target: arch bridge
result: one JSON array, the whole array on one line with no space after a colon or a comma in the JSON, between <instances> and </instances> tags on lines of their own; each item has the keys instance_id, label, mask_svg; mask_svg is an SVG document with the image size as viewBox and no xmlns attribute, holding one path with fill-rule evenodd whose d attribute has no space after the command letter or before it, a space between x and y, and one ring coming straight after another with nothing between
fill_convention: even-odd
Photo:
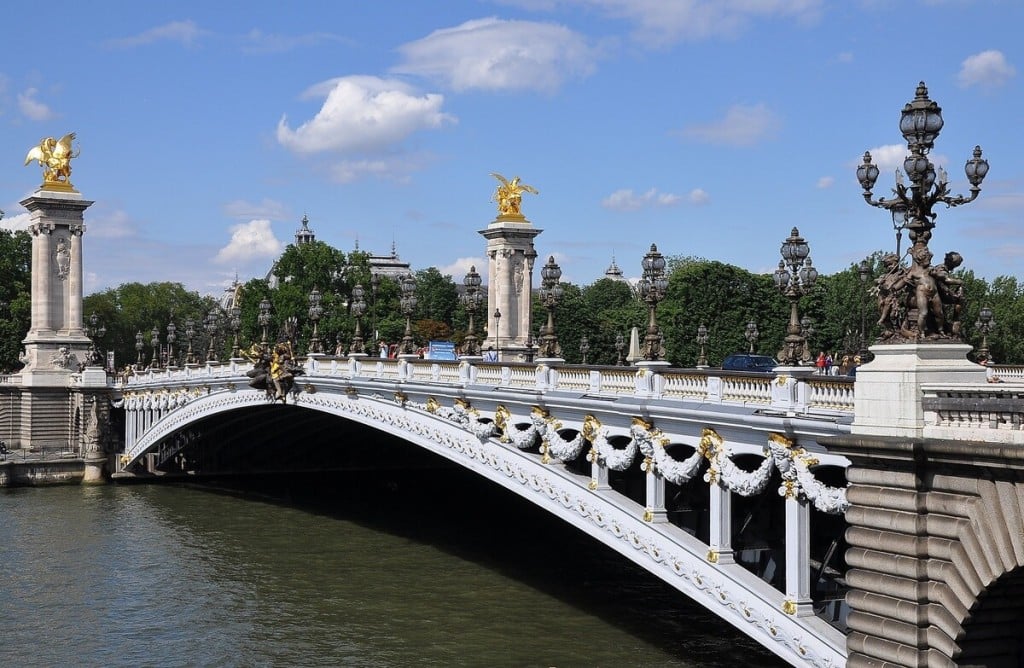
<instances>
[{"instance_id":1,"label":"arch bridge","mask_svg":"<svg viewBox=\"0 0 1024 668\"><path fill-rule=\"evenodd\" d=\"M842 560L847 457L828 453L821 440L850 433L854 384L847 378L755 375L648 367L589 367L355 358L310 357L286 404L275 402L247 385L248 362L148 371L125 380L120 404L125 411L125 450L118 463L119 475L216 473L230 451L258 467L350 465L361 460L359 451L373 448L372 439L352 437L368 429L389 434L461 466L531 501L639 564L795 665L831 666L845 664L845 586L837 564ZM325 451L296 462L296 453L268 452L262 446L296 430Z\"/></svg>"}]
</instances>

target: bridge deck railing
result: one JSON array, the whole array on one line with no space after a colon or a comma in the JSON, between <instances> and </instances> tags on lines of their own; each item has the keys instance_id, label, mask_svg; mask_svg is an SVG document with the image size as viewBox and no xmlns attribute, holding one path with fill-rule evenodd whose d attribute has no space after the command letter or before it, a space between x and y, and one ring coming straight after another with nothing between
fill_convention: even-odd
<instances>
[{"instance_id":1,"label":"bridge deck railing","mask_svg":"<svg viewBox=\"0 0 1024 668\"><path fill-rule=\"evenodd\" d=\"M333 376L466 386L479 385L546 392L565 392L599 396L628 396L659 400L684 400L705 403L746 405L798 414L822 413L852 419L854 378L782 374L748 374L710 369L693 369L635 366L631 367L566 365L552 366L517 363L488 363L477 361L437 361L413 359L345 358L315 356L305 360L306 377ZM242 375L253 366L246 360L233 360L227 363L210 363L171 370L163 369L145 370L122 379L122 385L128 387L181 381L224 378Z\"/></svg>"}]
</instances>

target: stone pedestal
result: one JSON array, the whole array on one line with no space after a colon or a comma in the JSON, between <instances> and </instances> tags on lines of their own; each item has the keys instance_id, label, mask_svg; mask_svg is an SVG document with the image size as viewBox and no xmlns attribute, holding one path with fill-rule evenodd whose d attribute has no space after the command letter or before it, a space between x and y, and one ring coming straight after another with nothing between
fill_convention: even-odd
<instances>
[{"instance_id":1,"label":"stone pedestal","mask_svg":"<svg viewBox=\"0 0 1024 668\"><path fill-rule=\"evenodd\" d=\"M871 362L858 368L854 392L855 402L855 419L852 426L852 434L907 437L922 437L924 425L924 413L922 405L922 385L940 383L985 383L987 374L985 368L968 360L966 356L973 349L967 344L924 343L910 344L877 345L870 348L875 357Z\"/></svg>"},{"instance_id":2,"label":"stone pedestal","mask_svg":"<svg viewBox=\"0 0 1024 668\"><path fill-rule=\"evenodd\" d=\"M479 233L487 239L488 271L487 298L487 338L481 343L484 350L491 345L504 351L515 349L527 350L531 320L532 271L537 254L532 241L542 230L536 228L521 215L499 216ZM497 320L494 316L496 309L502 314Z\"/></svg>"}]
</instances>

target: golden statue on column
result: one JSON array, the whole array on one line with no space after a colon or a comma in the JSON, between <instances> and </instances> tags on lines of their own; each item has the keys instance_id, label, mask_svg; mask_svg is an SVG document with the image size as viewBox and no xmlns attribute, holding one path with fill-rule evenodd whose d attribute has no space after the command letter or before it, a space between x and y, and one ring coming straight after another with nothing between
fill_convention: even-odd
<instances>
[{"instance_id":1,"label":"golden statue on column","mask_svg":"<svg viewBox=\"0 0 1024 668\"><path fill-rule=\"evenodd\" d=\"M500 182L492 201L497 201L499 217L512 218L524 218L521 209L522 193L540 194L535 188L520 182L520 177L516 176L511 181L496 172L490 174Z\"/></svg>"},{"instance_id":2,"label":"golden statue on column","mask_svg":"<svg viewBox=\"0 0 1024 668\"><path fill-rule=\"evenodd\" d=\"M71 160L78 157L80 150L74 150L72 144L77 135L72 131L58 140L53 137L44 138L40 143L29 151L25 160L25 166L34 160L43 168L43 189L76 192L70 181L71 167Z\"/></svg>"}]
</instances>

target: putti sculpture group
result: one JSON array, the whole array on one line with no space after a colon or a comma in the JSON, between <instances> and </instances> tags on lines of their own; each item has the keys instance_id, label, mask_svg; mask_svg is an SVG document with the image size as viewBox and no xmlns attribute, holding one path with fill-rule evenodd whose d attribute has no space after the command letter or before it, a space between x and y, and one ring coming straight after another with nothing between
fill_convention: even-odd
<instances>
[{"instance_id":1,"label":"putti sculpture group","mask_svg":"<svg viewBox=\"0 0 1024 668\"><path fill-rule=\"evenodd\" d=\"M962 281L953 276L953 271L964 261L958 252L948 252L941 264L932 265L933 254L928 246L937 215L931 210L937 202L953 207L972 202L980 193L980 186L989 169L988 162L983 159L980 145L974 148L973 157L966 162L965 173L971 185L969 197L950 194L947 172L929 161L928 155L943 125L940 106L928 98L927 86L922 81L917 88L915 98L903 107L899 128L907 142L909 154L904 161L904 170L911 183L909 188L904 184L903 173L897 169L893 198L875 200L871 191L880 173L869 152L864 153L863 162L857 169L857 177L863 189L863 197L868 204L890 211L897 234L897 252L883 257L884 274L877 279L875 287L880 313L881 342L961 341L960 319L964 303ZM910 264L905 266L899 253L899 233L905 228L913 245L907 252Z\"/></svg>"}]
</instances>

